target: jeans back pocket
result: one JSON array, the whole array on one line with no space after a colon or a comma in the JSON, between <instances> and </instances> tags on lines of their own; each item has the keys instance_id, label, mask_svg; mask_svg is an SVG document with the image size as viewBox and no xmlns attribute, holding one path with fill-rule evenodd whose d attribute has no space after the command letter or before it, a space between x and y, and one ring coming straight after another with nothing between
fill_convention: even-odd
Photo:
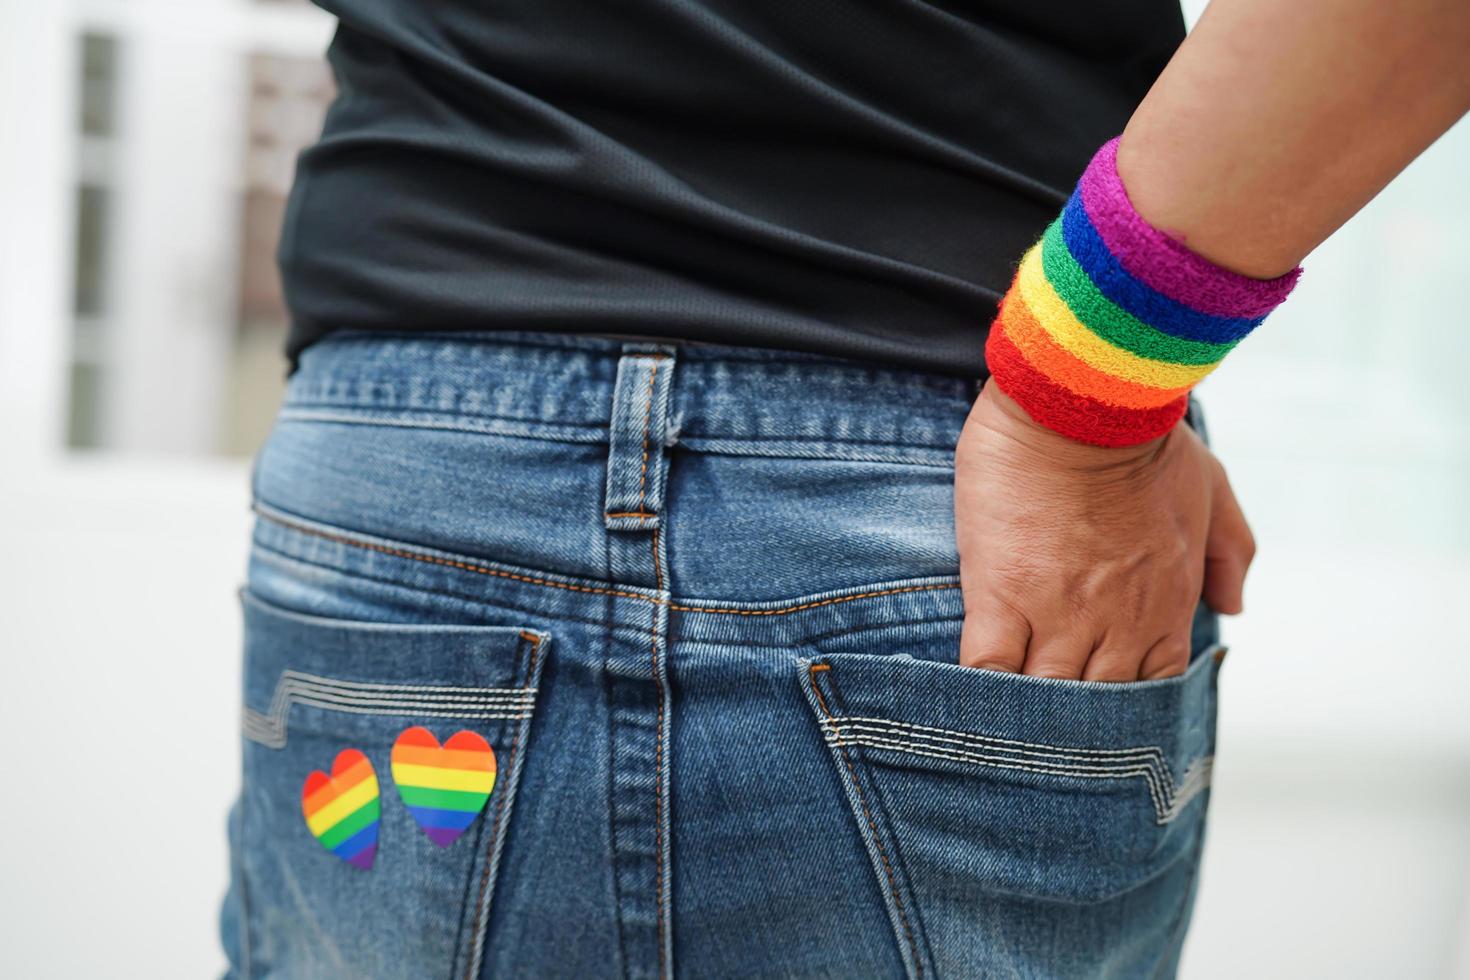
<instances>
[{"instance_id":1,"label":"jeans back pocket","mask_svg":"<svg viewBox=\"0 0 1470 980\"><path fill-rule=\"evenodd\" d=\"M1120 975L1151 971L1177 947L1194 884L1214 747L1217 670L1224 648L1210 647L1197 655L1185 675L1130 684L1069 681L1003 673L899 655L833 652L798 660L799 677L878 878L910 976L1001 975L1014 971L1020 950L1046 975ZM1107 962L1120 953L1137 961Z\"/></svg>"},{"instance_id":2,"label":"jeans back pocket","mask_svg":"<svg viewBox=\"0 0 1470 980\"><path fill-rule=\"evenodd\" d=\"M514 626L391 625L308 616L278 607L248 592L242 593L245 620L243 784L233 830L239 961L231 969L240 975L472 978L478 970L498 863L506 835L550 636Z\"/></svg>"}]
</instances>

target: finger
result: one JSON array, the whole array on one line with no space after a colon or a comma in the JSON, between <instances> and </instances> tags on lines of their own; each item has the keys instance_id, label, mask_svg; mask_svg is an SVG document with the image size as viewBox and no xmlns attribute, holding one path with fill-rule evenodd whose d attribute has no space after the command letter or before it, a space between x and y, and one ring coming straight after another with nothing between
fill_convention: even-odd
<instances>
[{"instance_id":1,"label":"finger","mask_svg":"<svg viewBox=\"0 0 1470 980\"><path fill-rule=\"evenodd\" d=\"M1024 617L1003 603L989 602L967 607L961 635L960 665L1015 673L1021 671L1031 633L1030 625Z\"/></svg>"},{"instance_id":2,"label":"finger","mask_svg":"<svg viewBox=\"0 0 1470 980\"><path fill-rule=\"evenodd\" d=\"M1246 574L1256 550L1255 540L1222 468L1218 468L1210 524L1206 544L1206 560L1203 597L1212 610L1224 614L1239 614L1243 609L1243 587Z\"/></svg>"},{"instance_id":3,"label":"finger","mask_svg":"<svg viewBox=\"0 0 1470 980\"><path fill-rule=\"evenodd\" d=\"M1188 629L1179 632L1175 632L1157 642L1149 649L1141 662L1137 676L1137 680L1152 680L1182 674L1188 667L1191 650L1191 635Z\"/></svg>"},{"instance_id":4,"label":"finger","mask_svg":"<svg viewBox=\"0 0 1470 980\"><path fill-rule=\"evenodd\" d=\"M1141 666L1154 643L1150 637L1133 633L1113 635L1106 635L1090 655L1080 677L1085 680L1117 682L1127 682L1139 679Z\"/></svg>"},{"instance_id":5,"label":"finger","mask_svg":"<svg viewBox=\"0 0 1470 980\"><path fill-rule=\"evenodd\" d=\"M1026 675L1064 679L1079 679L1095 642L1093 632L1076 629L1047 633L1037 632L1028 651L1023 671Z\"/></svg>"}]
</instances>

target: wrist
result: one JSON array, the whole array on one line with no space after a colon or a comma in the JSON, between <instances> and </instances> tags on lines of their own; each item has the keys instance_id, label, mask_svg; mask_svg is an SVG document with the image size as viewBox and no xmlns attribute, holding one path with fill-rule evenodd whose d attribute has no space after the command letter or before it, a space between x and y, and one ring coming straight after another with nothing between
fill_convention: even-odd
<instances>
[{"instance_id":1,"label":"wrist","mask_svg":"<svg viewBox=\"0 0 1470 980\"><path fill-rule=\"evenodd\" d=\"M1195 174L1179 171L1170 155L1140 149L1131 124L1119 142L1116 157L1117 172L1137 212L1153 226L1214 264L1246 277L1267 281L1291 274L1303 258L1299 243L1283 239L1281 222L1270 222L1270 212L1261 213L1263 195L1254 194L1251 207L1241 207L1239 194L1198 194ZM1143 146L1147 147L1151 133L1142 135Z\"/></svg>"},{"instance_id":2,"label":"wrist","mask_svg":"<svg viewBox=\"0 0 1470 980\"><path fill-rule=\"evenodd\" d=\"M1146 444L1168 433L1185 414L1189 391L1294 288L1300 268L1272 280L1252 279L1217 265L1150 225L1134 208L1117 172L1115 137L1096 152L1063 211L1023 258L992 326L985 353L993 382L1035 422L1071 440L1105 448Z\"/></svg>"},{"instance_id":3,"label":"wrist","mask_svg":"<svg viewBox=\"0 0 1470 980\"><path fill-rule=\"evenodd\" d=\"M1050 467L1085 472L1133 464L1156 455L1167 434L1146 441L1125 446L1102 446L1073 439L1038 421L1019 403L1011 397L991 378L986 382L977 398L974 412L981 424L1038 464L1043 461Z\"/></svg>"}]
</instances>

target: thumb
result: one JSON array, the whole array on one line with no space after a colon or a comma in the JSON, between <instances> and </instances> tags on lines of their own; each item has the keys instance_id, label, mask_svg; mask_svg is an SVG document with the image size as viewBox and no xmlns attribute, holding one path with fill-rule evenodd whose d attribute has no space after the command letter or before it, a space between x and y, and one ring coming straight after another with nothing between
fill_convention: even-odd
<instances>
[{"instance_id":1,"label":"thumb","mask_svg":"<svg viewBox=\"0 0 1470 980\"><path fill-rule=\"evenodd\" d=\"M1203 597L1212 610L1224 614L1239 614L1243 608L1243 588L1245 576L1256 551L1255 540L1222 467L1216 461L1212 511L1206 543L1205 570Z\"/></svg>"},{"instance_id":2,"label":"thumb","mask_svg":"<svg viewBox=\"0 0 1470 980\"><path fill-rule=\"evenodd\" d=\"M960 665L1018 673L1024 664L1032 629L1026 619L1004 603L985 599L973 602L967 601L960 646Z\"/></svg>"}]
</instances>

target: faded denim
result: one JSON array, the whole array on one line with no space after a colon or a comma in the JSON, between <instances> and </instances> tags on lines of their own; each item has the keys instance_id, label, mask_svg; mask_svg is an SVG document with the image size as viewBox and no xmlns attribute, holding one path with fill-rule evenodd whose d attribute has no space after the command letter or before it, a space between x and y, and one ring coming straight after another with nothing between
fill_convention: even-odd
<instances>
[{"instance_id":1,"label":"faded denim","mask_svg":"<svg viewBox=\"0 0 1470 980\"><path fill-rule=\"evenodd\" d=\"M978 386L962 379L795 352L601 336L522 332L402 337L337 335L307 349L252 477L257 516L246 589L242 792L230 815L232 881L220 922L233 977L268 977L1120 977L1172 976L1192 909L1204 836L1221 654L1214 617L1201 608L1187 674L1133 685L1049 680L958 667L962 609L952 511L953 448ZM395 736L410 725L479 731L495 747L500 771L488 807L451 847L433 846L396 796L387 759ZM382 810L376 865L365 872L333 857L310 836L301 813L301 781L347 746L366 752L379 774Z\"/></svg>"}]
</instances>

